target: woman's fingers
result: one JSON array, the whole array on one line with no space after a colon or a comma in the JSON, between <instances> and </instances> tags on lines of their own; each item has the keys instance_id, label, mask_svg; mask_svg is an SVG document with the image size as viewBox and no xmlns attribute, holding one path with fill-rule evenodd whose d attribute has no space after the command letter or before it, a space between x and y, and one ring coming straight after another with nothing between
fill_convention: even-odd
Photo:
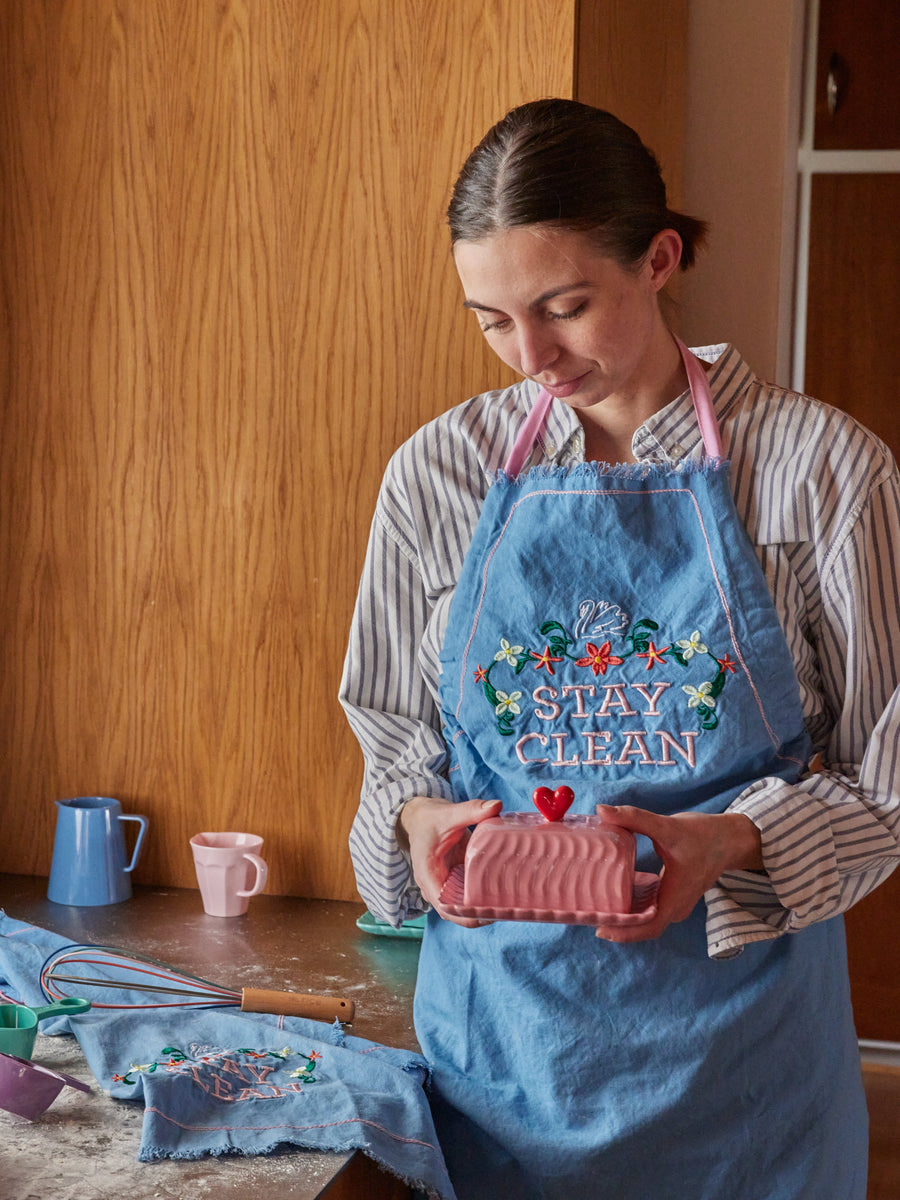
<instances>
[{"instance_id":1,"label":"woman's fingers","mask_svg":"<svg viewBox=\"0 0 900 1200\"><path fill-rule=\"evenodd\" d=\"M657 898L657 913L653 921L637 926L597 928L598 935L617 942L631 942L658 937L668 925L686 919L707 891L727 869L759 869L762 865L759 830L744 814L727 812L719 814L689 812L666 816L631 806L598 806L597 811L606 821L650 838L663 864Z\"/></svg>"},{"instance_id":2,"label":"woman's fingers","mask_svg":"<svg viewBox=\"0 0 900 1200\"><path fill-rule=\"evenodd\" d=\"M414 875L424 899L435 908L443 918L464 926L477 926L484 922L451 916L444 911L440 903L440 894L452 868L463 861L469 836L469 827L498 814L502 806L500 801L485 801L473 800L457 803L418 797L408 803L401 815L402 826L407 835Z\"/></svg>"}]
</instances>

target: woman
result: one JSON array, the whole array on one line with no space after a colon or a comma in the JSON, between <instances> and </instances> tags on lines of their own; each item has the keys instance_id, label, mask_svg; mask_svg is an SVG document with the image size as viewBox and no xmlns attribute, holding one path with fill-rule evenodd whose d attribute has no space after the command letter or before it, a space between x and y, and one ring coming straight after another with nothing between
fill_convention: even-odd
<instances>
[{"instance_id":1,"label":"woman","mask_svg":"<svg viewBox=\"0 0 900 1200\"><path fill-rule=\"evenodd\" d=\"M656 162L634 132L610 115L572 101L546 100L513 109L471 153L456 184L448 215L463 294L495 352L524 378L517 386L477 397L430 422L393 456L379 497L345 668L341 698L367 759L363 795L350 842L362 897L392 923L430 907L416 994L416 1032L433 1071L435 1121L459 1197L678 1197L687 1200L864 1200L867 1126L839 916L897 865L900 827L894 766L900 759L900 585L893 555L900 540L900 480L886 447L842 412L759 382L730 346L690 354L667 330L659 297L675 272L691 265L703 225L669 209ZM574 789L573 812L594 812L641 835L638 869L661 872L656 908L634 923L579 926L454 918L441 904L441 888L475 824L501 810L529 810L536 784Z\"/></svg>"}]
</instances>

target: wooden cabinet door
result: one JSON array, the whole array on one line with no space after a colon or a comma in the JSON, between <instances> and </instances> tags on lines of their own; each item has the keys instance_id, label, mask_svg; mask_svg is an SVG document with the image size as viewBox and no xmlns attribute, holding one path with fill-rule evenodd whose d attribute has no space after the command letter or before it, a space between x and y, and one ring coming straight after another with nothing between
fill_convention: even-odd
<instances>
[{"instance_id":1,"label":"wooden cabinet door","mask_svg":"<svg viewBox=\"0 0 900 1200\"><path fill-rule=\"evenodd\" d=\"M898 950L897 917L900 912L900 870L884 884L852 909L846 917L849 969L855 1022L858 1036L863 1039L900 1043L900 954Z\"/></svg>"},{"instance_id":2,"label":"wooden cabinet door","mask_svg":"<svg viewBox=\"0 0 900 1200\"><path fill-rule=\"evenodd\" d=\"M820 0L815 118L815 148L820 149L884 149L900 147L900 5L894 0Z\"/></svg>"},{"instance_id":3,"label":"wooden cabinet door","mask_svg":"<svg viewBox=\"0 0 900 1200\"><path fill-rule=\"evenodd\" d=\"M900 340L897 336L900 301L900 249L896 230L900 229L900 174L860 175L818 175L813 178L805 391L852 414L886 441L896 457L900 456ZM847 914L848 949L854 1009L859 1037L900 1043L900 955L896 934L900 904L900 872Z\"/></svg>"},{"instance_id":4,"label":"wooden cabinet door","mask_svg":"<svg viewBox=\"0 0 900 1200\"><path fill-rule=\"evenodd\" d=\"M0 619L0 804L25 816L2 825L0 870L46 874L51 862L56 798L104 794L150 819L150 835L135 874L139 882L194 887L189 836L201 829L248 829L264 837L271 893L351 899L356 894L346 841L358 800L362 759L337 700L343 654L371 517L384 465L395 446L438 411L510 378L462 308L443 219L450 183L475 140L510 106L541 95L567 94L573 79L575 0L457 0L451 5L361 0L29 0L0 4L0 152L3 216L0 226Z\"/></svg>"},{"instance_id":5,"label":"wooden cabinet door","mask_svg":"<svg viewBox=\"0 0 900 1200\"><path fill-rule=\"evenodd\" d=\"M881 437L900 460L900 338L896 337L900 306L900 174L815 175L812 186L805 391L848 412Z\"/></svg>"},{"instance_id":6,"label":"wooden cabinet door","mask_svg":"<svg viewBox=\"0 0 900 1200\"><path fill-rule=\"evenodd\" d=\"M0 871L47 874L52 853L56 798L102 793L149 817L151 833L135 874L139 882L194 887L189 838L200 829L247 828L265 837L270 893L354 899L346 837L358 800L362 760L336 699L347 633L379 481L390 452L420 424L468 396L513 380L462 309L443 216L453 178L476 139L512 105L549 94L604 98L636 121L666 163L680 161L687 0L454 0L449 6L409 0L135 0L31 0L0 4L0 156L4 221L0 221L0 623L5 675L0 694L0 802L28 815L3 827Z\"/></svg>"}]
</instances>

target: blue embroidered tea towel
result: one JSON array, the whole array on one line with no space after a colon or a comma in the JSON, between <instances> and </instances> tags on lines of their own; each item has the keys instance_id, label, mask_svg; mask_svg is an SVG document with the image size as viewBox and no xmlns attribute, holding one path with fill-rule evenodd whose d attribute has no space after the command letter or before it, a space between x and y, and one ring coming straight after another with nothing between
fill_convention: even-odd
<instances>
[{"instance_id":1,"label":"blue embroidered tea towel","mask_svg":"<svg viewBox=\"0 0 900 1200\"><path fill-rule=\"evenodd\" d=\"M424 1087L429 1072L422 1056L345 1034L339 1025L226 1009L94 1010L80 1016L44 1021L42 1033L74 1033L100 1086L117 1099L143 1099L145 1110L139 1159L192 1158L230 1153L264 1154L283 1144L321 1152L362 1150L385 1169L437 1200L456 1200L436 1138ZM64 937L11 918L0 910L0 991L8 998L35 1006L46 1002L39 983L40 969L51 953L68 942ZM122 1001L142 1000L126 991Z\"/></svg>"}]
</instances>

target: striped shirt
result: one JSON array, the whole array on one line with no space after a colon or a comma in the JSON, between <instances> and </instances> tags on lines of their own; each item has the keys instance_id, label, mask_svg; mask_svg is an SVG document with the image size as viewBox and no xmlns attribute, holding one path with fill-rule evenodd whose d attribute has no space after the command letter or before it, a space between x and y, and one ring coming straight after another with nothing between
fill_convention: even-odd
<instances>
[{"instance_id":1,"label":"striped shirt","mask_svg":"<svg viewBox=\"0 0 900 1200\"><path fill-rule=\"evenodd\" d=\"M761 831L765 872L729 871L706 894L708 951L714 958L735 953L747 943L776 937L847 910L888 876L900 859L900 478L888 448L846 413L758 380L733 347L717 346L695 351L713 364L708 376L738 513L749 533L778 613L798 677L804 716L822 766L793 785L774 777L755 780L729 807L750 817ZM377 505L348 645L340 698L364 754L365 770L361 803L351 831L350 847L360 893L372 911L394 924L426 908L394 831L398 812L412 795L451 798L438 704L439 655L453 592L491 479L502 467L539 390L535 383L527 381L473 398L426 424L396 452L387 468ZM637 461L698 461L704 450L688 391L637 428L631 448ZM584 461L584 431L572 408L556 402L527 464L567 466Z\"/></svg>"}]
</instances>

